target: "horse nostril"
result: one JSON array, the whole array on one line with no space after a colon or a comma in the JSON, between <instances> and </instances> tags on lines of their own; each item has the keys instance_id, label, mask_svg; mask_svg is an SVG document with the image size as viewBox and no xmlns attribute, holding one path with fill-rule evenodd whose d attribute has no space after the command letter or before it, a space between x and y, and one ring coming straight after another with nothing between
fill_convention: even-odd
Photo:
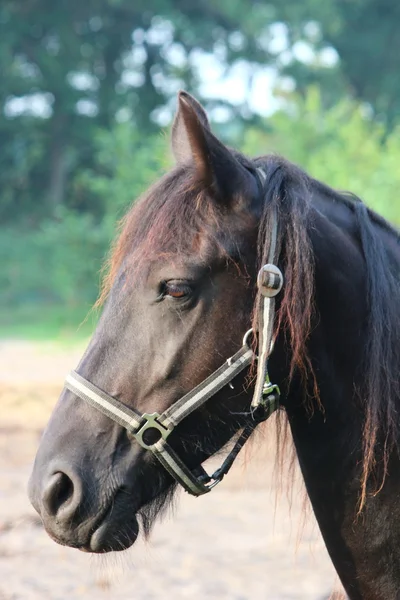
<instances>
[{"instance_id":1,"label":"horse nostril","mask_svg":"<svg viewBox=\"0 0 400 600\"><path fill-rule=\"evenodd\" d=\"M62 472L55 472L50 478L43 495L43 503L49 515L55 516L61 509L65 510L71 505L74 494L76 491L73 481L69 476Z\"/></svg>"}]
</instances>

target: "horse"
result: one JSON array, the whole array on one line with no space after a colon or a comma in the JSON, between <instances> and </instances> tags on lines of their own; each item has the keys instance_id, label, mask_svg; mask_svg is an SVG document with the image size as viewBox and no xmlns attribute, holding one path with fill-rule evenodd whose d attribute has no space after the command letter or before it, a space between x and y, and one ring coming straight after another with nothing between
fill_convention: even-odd
<instances>
[{"instance_id":1,"label":"horse","mask_svg":"<svg viewBox=\"0 0 400 600\"><path fill-rule=\"evenodd\" d=\"M250 159L223 144L212 132L205 110L190 94L180 91L171 136L176 166L159 180L127 213L111 256L100 299L104 306L98 325L78 367L69 377L42 437L29 483L29 496L49 535L58 543L95 553L123 550L134 543L141 528L147 535L157 516L168 506L180 484L193 495L207 493L224 478L237 453L259 424L275 411L290 429L307 492L327 549L350 600L391 599L400 597L400 467L399 463L400 355L400 233L354 195L334 191L283 158L271 155ZM201 464L233 440L235 444L221 468L210 477Z\"/></svg>"}]
</instances>

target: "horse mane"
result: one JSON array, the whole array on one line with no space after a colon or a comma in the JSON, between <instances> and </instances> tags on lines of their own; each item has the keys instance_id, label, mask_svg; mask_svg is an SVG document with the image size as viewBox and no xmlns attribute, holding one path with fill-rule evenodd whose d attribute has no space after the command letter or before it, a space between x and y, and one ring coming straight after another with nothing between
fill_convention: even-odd
<instances>
[{"instance_id":1,"label":"horse mane","mask_svg":"<svg viewBox=\"0 0 400 600\"><path fill-rule=\"evenodd\" d=\"M276 329L283 328L291 353L289 372L289 383L295 373L300 375L308 400L307 405L311 410L315 402L323 410L319 395L317 381L308 352L308 343L315 313L314 298L314 255L309 234L311 198L313 194L323 191L337 201L343 202L353 210L365 259L368 315L367 338L363 366L363 385L359 392L366 414L364 426L360 511L365 503L369 478L376 465L377 448L383 452L383 485L391 452L397 447L399 428L396 405L400 401L398 374L397 370L400 363L400 286L395 276L385 247L377 229L381 227L398 239L398 234L385 220L348 194L338 192L313 179L299 168L279 156L262 157L252 161L235 152L236 158L247 168L261 167L265 173L263 210L260 222L258 241L258 267L266 263L269 247L272 207L277 211L279 224L278 245L282 248L281 259L285 276L284 292L277 318ZM176 168L161 179L130 209L120 225L120 234L111 254L98 305L105 300L122 265L129 259L132 268L139 270L144 259L160 257L160 251L173 255L187 252L197 234L206 235L217 244L221 209L212 202L190 166ZM256 310L253 316L256 326Z\"/></svg>"},{"instance_id":2,"label":"horse mane","mask_svg":"<svg viewBox=\"0 0 400 600\"><path fill-rule=\"evenodd\" d=\"M283 327L291 350L291 360L288 380L291 381L296 371L300 374L305 387L311 375L312 384L310 394L319 403L318 387L312 365L307 350L307 342L311 332L314 309L314 257L308 232L309 214L311 203L311 179L299 168L279 156L270 156L257 160L257 166L262 168L265 174L264 191L264 206L258 236L258 268L265 264L268 256L272 214L274 209L279 219L277 247L281 249L280 260L283 266L285 280L284 291L275 328L276 332ZM258 316L255 310L253 328L257 328Z\"/></svg>"},{"instance_id":3,"label":"horse mane","mask_svg":"<svg viewBox=\"0 0 400 600\"><path fill-rule=\"evenodd\" d=\"M296 166L279 157L270 157L258 163L266 172L265 191L265 206L259 235L259 266L265 263L268 252L270 206L274 205L279 214L280 236L284 252L282 259L285 276L285 292L278 319L277 327L283 326L287 332L292 353L289 381L297 368L305 384L308 377L312 382L312 395L321 408L316 378L307 351L307 344L313 322L314 268L313 253L309 236L311 195L322 191L336 201L346 204L354 214L365 262L367 298L367 334L362 367L358 376L363 378L358 393L365 410L362 447L363 453L359 513L365 504L370 476L378 465L378 451L381 464L379 482L371 492L377 494L385 482L391 453L399 450L400 425L398 417L398 405L400 401L400 390L398 370L400 363L400 293L399 268L394 266L395 259L390 257L379 232L379 227L400 243L400 234L382 217L365 206L359 198L351 194L338 192L313 179Z\"/></svg>"},{"instance_id":4,"label":"horse mane","mask_svg":"<svg viewBox=\"0 0 400 600\"><path fill-rule=\"evenodd\" d=\"M383 473L380 484L375 493L383 486L387 473L390 456L393 451L398 451L399 426L398 411L398 404L400 400L399 370L400 360L400 297L399 268L395 276L393 262L373 224L379 224L400 241L399 235L390 225L360 202L356 202L353 207L358 226L366 265L367 280L368 335L364 355L364 363L363 367L365 382L362 392L365 398L366 410L363 445L364 453L362 483L361 509L366 500L368 478L376 464L377 458L375 450L379 444L382 453Z\"/></svg>"}]
</instances>

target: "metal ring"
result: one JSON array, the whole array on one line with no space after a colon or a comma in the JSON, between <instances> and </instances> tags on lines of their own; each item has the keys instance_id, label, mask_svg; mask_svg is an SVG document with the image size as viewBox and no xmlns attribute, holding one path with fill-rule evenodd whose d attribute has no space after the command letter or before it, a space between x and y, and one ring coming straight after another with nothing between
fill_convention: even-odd
<instances>
[{"instance_id":1,"label":"metal ring","mask_svg":"<svg viewBox=\"0 0 400 600\"><path fill-rule=\"evenodd\" d=\"M156 413L143 413L142 418L143 422L137 431L131 434L134 438L143 448L152 450L156 443L158 443L161 439L166 440L172 430L167 428L167 427L158 421L160 414L155 412ZM154 429L158 431L161 437L153 443L147 444L143 438L143 434L150 429Z\"/></svg>"},{"instance_id":2,"label":"metal ring","mask_svg":"<svg viewBox=\"0 0 400 600\"><path fill-rule=\"evenodd\" d=\"M244 347L244 345L248 346L248 339L253 332L253 328L250 328L245 334L243 338L242 346L243 345Z\"/></svg>"}]
</instances>

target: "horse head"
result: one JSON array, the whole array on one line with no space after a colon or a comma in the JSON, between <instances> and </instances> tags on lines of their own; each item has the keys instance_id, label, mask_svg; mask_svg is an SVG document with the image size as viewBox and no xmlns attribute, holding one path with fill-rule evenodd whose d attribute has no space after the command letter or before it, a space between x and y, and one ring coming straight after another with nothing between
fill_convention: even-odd
<instances>
[{"instance_id":1,"label":"horse head","mask_svg":"<svg viewBox=\"0 0 400 600\"><path fill-rule=\"evenodd\" d=\"M76 376L89 382L138 415L161 414L208 377L241 348L244 334L251 326L256 287L259 220L264 208L261 182L254 163L227 148L212 134L205 111L190 95L181 92L178 110L172 130L172 148L178 165L152 188L128 213L121 236L115 249L107 282L105 307L93 337L78 367ZM30 496L49 534L58 542L95 552L124 549L134 542L138 533L138 514L146 531L155 516L171 497L176 484L170 473L119 424L86 403L70 387L63 391L42 438L30 483ZM231 387L225 385L208 401L181 421L168 438L168 445L190 471L216 452L252 419L249 408L251 389L248 368L235 377Z\"/></svg>"}]
</instances>

